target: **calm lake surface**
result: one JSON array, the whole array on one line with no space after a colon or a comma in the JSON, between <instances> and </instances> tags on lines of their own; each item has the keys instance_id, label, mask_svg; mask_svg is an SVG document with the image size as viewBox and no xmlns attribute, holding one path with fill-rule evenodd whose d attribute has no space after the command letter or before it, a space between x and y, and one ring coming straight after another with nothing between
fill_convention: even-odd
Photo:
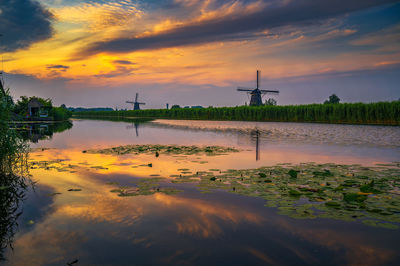
<instances>
[{"instance_id":1,"label":"calm lake surface","mask_svg":"<svg viewBox=\"0 0 400 266\"><path fill-rule=\"evenodd\" d=\"M281 123L157 120L145 123L136 123L90 120L74 120L71 129L53 135L51 139L40 140L31 144L31 148L49 148L34 150L30 155L31 161L53 162L60 167L32 167L30 174L36 183L34 190L30 189L23 205L23 213L19 218L19 230L14 237L13 248L6 251L6 265L64 265L78 259L77 265L307 265L311 264L328 265L400 265L400 230L368 226L360 221L344 221L325 218L307 219L298 219L278 214L277 208L265 206L266 200L261 198L241 195L217 189L204 194L194 183L174 184L169 182L184 169L193 172L215 169L222 171L229 169L247 169L286 163L298 164L307 162L345 164L360 164L366 167L400 161L400 127ZM83 153L84 150L114 147L128 144L220 145L238 148L240 152L216 156L194 155L185 156L141 154L112 155ZM115 193L110 192L117 184L129 184L141 178L151 178L155 177L167 178L162 183L167 187L175 187L183 191L175 194L158 193L129 197L120 197Z\"/></svg>"}]
</instances>

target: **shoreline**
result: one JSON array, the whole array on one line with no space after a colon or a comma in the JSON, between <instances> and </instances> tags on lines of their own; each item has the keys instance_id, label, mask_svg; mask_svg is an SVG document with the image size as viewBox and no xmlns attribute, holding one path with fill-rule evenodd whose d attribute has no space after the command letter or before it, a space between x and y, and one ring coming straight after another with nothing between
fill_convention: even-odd
<instances>
[{"instance_id":1,"label":"shoreline","mask_svg":"<svg viewBox=\"0 0 400 266\"><path fill-rule=\"evenodd\" d=\"M202 121L221 121L244 122L262 122L269 123L267 122L288 123L300 123L321 124L327 124L350 125L359 125L382 126L400 126L400 122L393 122L373 123L353 122L339 121L341 122L319 121L303 121L271 120L247 120L225 119L212 119L190 118L164 117L138 116L123 116L101 115L83 115L81 114L75 115L73 113L72 118L75 119L86 119L101 120L110 121L114 120L122 121L125 119L129 122L128 120L133 120L138 119L136 120L145 119L154 120L158 119L167 120L179 120Z\"/></svg>"}]
</instances>

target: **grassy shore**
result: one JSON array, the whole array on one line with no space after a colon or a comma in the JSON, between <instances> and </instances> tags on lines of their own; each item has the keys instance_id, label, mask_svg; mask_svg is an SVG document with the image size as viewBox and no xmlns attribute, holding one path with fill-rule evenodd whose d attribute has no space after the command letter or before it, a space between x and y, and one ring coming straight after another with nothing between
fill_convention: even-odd
<instances>
[{"instance_id":1,"label":"grassy shore","mask_svg":"<svg viewBox=\"0 0 400 266\"><path fill-rule=\"evenodd\" d=\"M188 108L166 109L153 109L130 111L99 111L77 112L73 113L74 117L90 118L113 117L117 117L121 118L128 117L145 117L150 118L173 119L206 120L250 121L277 122L307 122L326 123L349 124L395 125L400 125L400 101L395 101L391 102L361 103L325 104L294 105L284 106L266 106L252 107L248 106L192 109Z\"/></svg>"}]
</instances>

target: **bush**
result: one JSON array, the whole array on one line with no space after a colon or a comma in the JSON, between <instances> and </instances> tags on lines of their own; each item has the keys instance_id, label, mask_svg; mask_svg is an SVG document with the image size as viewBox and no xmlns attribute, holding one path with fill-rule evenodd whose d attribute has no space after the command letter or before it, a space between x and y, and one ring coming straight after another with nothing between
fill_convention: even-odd
<instances>
[{"instance_id":1,"label":"bush","mask_svg":"<svg viewBox=\"0 0 400 266\"><path fill-rule=\"evenodd\" d=\"M55 121L63 121L67 120L72 116L72 112L67 109L60 107L53 107L50 112L50 116L52 116Z\"/></svg>"}]
</instances>

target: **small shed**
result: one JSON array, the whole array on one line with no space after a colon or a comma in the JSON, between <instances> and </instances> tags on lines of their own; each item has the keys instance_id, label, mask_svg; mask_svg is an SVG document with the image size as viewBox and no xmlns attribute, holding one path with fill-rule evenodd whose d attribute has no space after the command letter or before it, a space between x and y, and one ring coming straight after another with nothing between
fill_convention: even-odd
<instances>
[{"instance_id":1,"label":"small shed","mask_svg":"<svg viewBox=\"0 0 400 266\"><path fill-rule=\"evenodd\" d=\"M42 103L36 98L32 98L28 103L28 112L30 117L48 117L48 108L44 107Z\"/></svg>"}]
</instances>

